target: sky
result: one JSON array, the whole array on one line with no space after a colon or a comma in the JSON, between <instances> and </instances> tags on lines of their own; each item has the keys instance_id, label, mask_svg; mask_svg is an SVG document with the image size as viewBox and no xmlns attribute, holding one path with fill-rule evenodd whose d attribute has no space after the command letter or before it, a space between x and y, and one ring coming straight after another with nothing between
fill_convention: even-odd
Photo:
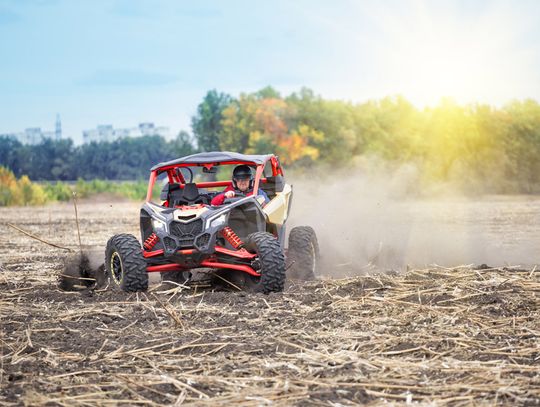
<instances>
[{"instance_id":1,"label":"sky","mask_svg":"<svg viewBox=\"0 0 540 407\"><path fill-rule=\"evenodd\" d=\"M459 1L415 0L346 1L298 0L247 1L115 0L0 0L0 133L17 132L31 126L53 131L56 114L61 116L64 134L80 142L82 130L94 128L99 124L111 124L115 127L135 127L138 123L150 121L170 128L173 135L190 128L191 117L207 91L213 88L237 97L241 92L253 92L270 84L285 96L307 86L323 97L359 102L400 94L420 107L435 105L442 97L450 97L461 103L486 103L501 105L514 99L532 98L540 100L540 2L533 0L497 1L463 0Z\"/></svg>"}]
</instances>

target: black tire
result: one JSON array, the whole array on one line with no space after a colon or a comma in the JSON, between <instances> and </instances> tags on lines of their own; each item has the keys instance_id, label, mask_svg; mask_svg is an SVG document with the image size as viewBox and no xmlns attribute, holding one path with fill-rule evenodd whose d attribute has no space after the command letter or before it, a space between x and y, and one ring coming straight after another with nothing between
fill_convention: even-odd
<instances>
[{"instance_id":1,"label":"black tire","mask_svg":"<svg viewBox=\"0 0 540 407\"><path fill-rule=\"evenodd\" d=\"M265 232L256 232L251 234L247 237L245 246L247 250L253 253L257 253L259 258L260 266L259 272L262 273L260 277L247 276L248 283L247 288L253 291L268 294L272 292L279 292L283 291L286 277L285 266L285 257L278 241L272 234Z\"/></svg>"},{"instance_id":2,"label":"black tire","mask_svg":"<svg viewBox=\"0 0 540 407\"><path fill-rule=\"evenodd\" d=\"M299 226L292 229L289 235L289 243L287 257L288 268L287 273L288 278L300 280L310 280L315 279L315 275L320 261L320 254L318 242L315 231L310 226Z\"/></svg>"},{"instance_id":3,"label":"black tire","mask_svg":"<svg viewBox=\"0 0 540 407\"><path fill-rule=\"evenodd\" d=\"M141 245L135 236L128 234L121 234L111 237L107 243L105 254L105 263L106 271L114 288L129 292L146 291L148 287L148 275L146 269L147 265L142 253Z\"/></svg>"}]
</instances>

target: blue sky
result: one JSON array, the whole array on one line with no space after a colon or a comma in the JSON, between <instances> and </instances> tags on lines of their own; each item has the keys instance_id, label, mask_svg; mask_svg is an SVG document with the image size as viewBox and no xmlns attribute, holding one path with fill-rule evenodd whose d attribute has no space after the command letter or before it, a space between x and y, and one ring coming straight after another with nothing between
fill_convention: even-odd
<instances>
[{"instance_id":1,"label":"blue sky","mask_svg":"<svg viewBox=\"0 0 540 407\"><path fill-rule=\"evenodd\" d=\"M101 124L112 124L116 127L131 127L145 120L170 127L174 134L182 129L189 130L190 118L207 90L214 88L235 95L271 85L286 95L306 85L325 97L358 102L400 93L420 106L433 104L446 95L465 103L478 101L499 105L516 98L540 98L540 1L424 1L420 0L382 1L213 1L65 0L0 0L0 133L19 131L27 127L53 129L56 112L61 114L65 134L79 139L82 130Z\"/></svg>"}]
</instances>

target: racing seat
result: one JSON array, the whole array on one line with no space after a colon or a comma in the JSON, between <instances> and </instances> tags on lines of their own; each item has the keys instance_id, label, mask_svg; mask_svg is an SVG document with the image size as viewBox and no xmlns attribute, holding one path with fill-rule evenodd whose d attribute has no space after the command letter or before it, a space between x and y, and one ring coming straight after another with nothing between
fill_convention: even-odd
<instances>
[{"instance_id":1,"label":"racing seat","mask_svg":"<svg viewBox=\"0 0 540 407\"><path fill-rule=\"evenodd\" d=\"M183 191L178 183L172 183L170 184L166 184L163 188L161 192L160 197L161 201L168 201L168 207L173 207L179 203L176 203L182 199Z\"/></svg>"},{"instance_id":2,"label":"racing seat","mask_svg":"<svg viewBox=\"0 0 540 407\"><path fill-rule=\"evenodd\" d=\"M282 192L285 186L285 178L281 175L266 177L266 183L260 183L259 187L267 194L270 200L274 198L277 192Z\"/></svg>"},{"instance_id":3,"label":"racing seat","mask_svg":"<svg viewBox=\"0 0 540 407\"><path fill-rule=\"evenodd\" d=\"M174 183L170 184L166 184L163 188L160 195L161 201L168 201L168 207L172 207L182 205L191 205L200 203L209 204L210 199L207 194L202 195L195 183L186 183L182 189L179 183Z\"/></svg>"},{"instance_id":4,"label":"racing seat","mask_svg":"<svg viewBox=\"0 0 540 407\"><path fill-rule=\"evenodd\" d=\"M186 183L184 186L182 200L184 203L189 205L197 203L202 203L201 197L200 196L199 191L195 183Z\"/></svg>"},{"instance_id":5,"label":"racing seat","mask_svg":"<svg viewBox=\"0 0 540 407\"><path fill-rule=\"evenodd\" d=\"M168 206L171 207L182 205L189 205L199 203L203 203L203 197L200 196L199 191L195 183L186 183L182 189L179 183L166 184L160 194L160 200L168 202Z\"/></svg>"}]
</instances>

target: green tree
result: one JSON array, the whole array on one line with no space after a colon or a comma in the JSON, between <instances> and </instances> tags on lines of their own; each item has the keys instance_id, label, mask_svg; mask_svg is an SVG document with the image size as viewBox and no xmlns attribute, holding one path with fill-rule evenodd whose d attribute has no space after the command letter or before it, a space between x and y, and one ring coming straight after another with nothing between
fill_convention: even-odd
<instances>
[{"instance_id":1,"label":"green tree","mask_svg":"<svg viewBox=\"0 0 540 407\"><path fill-rule=\"evenodd\" d=\"M241 94L237 100L233 100L222 112L223 119L221 125L220 148L224 150L236 151L244 154L250 145L250 135L254 132L258 130L254 118L257 107L257 103L256 99L253 95Z\"/></svg>"},{"instance_id":2,"label":"green tree","mask_svg":"<svg viewBox=\"0 0 540 407\"><path fill-rule=\"evenodd\" d=\"M520 187L518 192L533 193L540 193L540 104L533 100L526 100L521 102L512 102L503 109L507 116L505 133L502 138L502 143L509 159L508 172L508 177L516 181Z\"/></svg>"},{"instance_id":3,"label":"green tree","mask_svg":"<svg viewBox=\"0 0 540 407\"><path fill-rule=\"evenodd\" d=\"M353 105L347 102L339 101L325 100L318 96L311 90L303 87L299 93L294 93L285 99L293 112L289 121L290 128L299 130L301 126L307 126L319 135L309 143L316 149L321 152L321 160L335 165L348 163L357 151L357 130L355 126Z\"/></svg>"},{"instance_id":4,"label":"green tree","mask_svg":"<svg viewBox=\"0 0 540 407\"><path fill-rule=\"evenodd\" d=\"M202 102L198 105L196 114L192 119L192 130L198 145L198 149L202 151L218 151L220 148L220 136L222 129L223 110L231 103L232 99L230 96L224 93L220 93L215 90L210 90L204 97Z\"/></svg>"},{"instance_id":5,"label":"green tree","mask_svg":"<svg viewBox=\"0 0 540 407\"><path fill-rule=\"evenodd\" d=\"M194 147L192 138L188 132L184 131L180 131L175 139L169 143L171 152L175 157L181 157L190 155L195 153L196 151L195 147Z\"/></svg>"},{"instance_id":6,"label":"green tree","mask_svg":"<svg viewBox=\"0 0 540 407\"><path fill-rule=\"evenodd\" d=\"M23 147L21 143L13 137L4 136L0 136L0 166L13 169L20 167L20 151Z\"/></svg>"},{"instance_id":7,"label":"green tree","mask_svg":"<svg viewBox=\"0 0 540 407\"><path fill-rule=\"evenodd\" d=\"M281 99L281 96L277 90L270 86L267 86L254 93L254 96L259 99Z\"/></svg>"}]
</instances>

